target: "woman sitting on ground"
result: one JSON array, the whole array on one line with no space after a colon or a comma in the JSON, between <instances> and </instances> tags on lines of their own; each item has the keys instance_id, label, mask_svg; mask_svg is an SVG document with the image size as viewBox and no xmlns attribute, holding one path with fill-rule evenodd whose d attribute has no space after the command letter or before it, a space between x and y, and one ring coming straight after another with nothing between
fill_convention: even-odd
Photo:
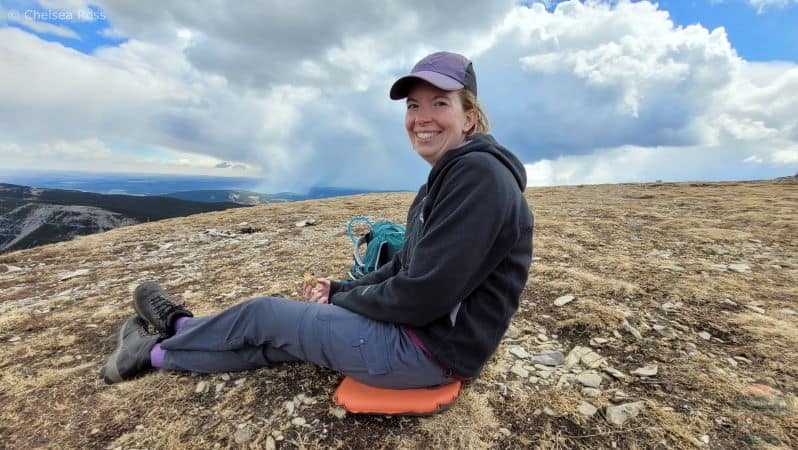
<instances>
[{"instance_id":1,"label":"woman sitting on ground","mask_svg":"<svg viewBox=\"0 0 798 450\"><path fill-rule=\"evenodd\" d=\"M518 305L531 262L533 220L525 199L526 173L520 161L489 134L488 119L477 101L477 84L471 61L455 53L439 52L427 56L417 63L410 74L397 80L389 91L392 100L406 99L405 128L414 151L431 165L427 183L422 185L408 212L404 251L378 270L347 285L318 277L318 287L304 286L305 302L264 296L231 307L215 315L196 318L186 308L176 305L156 283L142 283L134 292L134 308L137 315L127 320L119 330L116 348L99 374L109 384L126 380L152 368L208 373L249 370L289 361L309 361L374 386L392 388L412 388L432 386L475 377L498 346Z\"/></svg>"}]
</instances>

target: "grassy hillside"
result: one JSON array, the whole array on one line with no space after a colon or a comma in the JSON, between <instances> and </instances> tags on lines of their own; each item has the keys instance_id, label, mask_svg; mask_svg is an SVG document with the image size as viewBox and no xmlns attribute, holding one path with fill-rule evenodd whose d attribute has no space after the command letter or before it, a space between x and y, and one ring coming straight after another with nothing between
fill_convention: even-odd
<instances>
[{"instance_id":1,"label":"grassy hillside","mask_svg":"<svg viewBox=\"0 0 798 450\"><path fill-rule=\"evenodd\" d=\"M118 325L131 314L130 295L138 282L154 278L199 314L212 313L245 299L262 295L298 297L303 271L341 278L351 264L351 244L344 232L349 217L363 215L403 222L413 194L376 194L237 209L126 227L61 243L0 256L0 447L109 448L322 448L795 448L798 444L795 395L798 383L798 183L794 181L772 182L618 185L530 188L525 194L536 215L535 258L519 310L504 341L477 381L469 383L453 409L431 418L340 415L329 400L340 378L336 373L304 363L249 372L199 376L181 373L153 373L133 381L106 387L95 375L113 347ZM561 351L566 361L552 369L530 360L543 351ZM631 414L623 425L613 425L621 408ZM297 228L295 222L314 218L317 225Z\"/></svg>"}]
</instances>

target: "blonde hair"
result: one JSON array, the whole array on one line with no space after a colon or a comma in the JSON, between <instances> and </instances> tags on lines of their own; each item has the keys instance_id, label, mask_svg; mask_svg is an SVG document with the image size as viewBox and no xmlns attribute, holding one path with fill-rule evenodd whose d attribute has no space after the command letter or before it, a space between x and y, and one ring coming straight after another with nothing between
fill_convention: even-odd
<instances>
[{"instance_id":1,"label":"blonde hair","mask_svg":"<svg viewBox=\"0 0 798 450\"><path fill-rule=\"evenodd\" d=\"M476 114L476 121L473 127L468 133L469 136L475 133L480 133L485 134L490 132L490 123L487 114L479 103L475 95L470 91L466 89L460 89L458 92L464 111L468 112L469 111L474 110Z\"/></svg>"}]
</instances>

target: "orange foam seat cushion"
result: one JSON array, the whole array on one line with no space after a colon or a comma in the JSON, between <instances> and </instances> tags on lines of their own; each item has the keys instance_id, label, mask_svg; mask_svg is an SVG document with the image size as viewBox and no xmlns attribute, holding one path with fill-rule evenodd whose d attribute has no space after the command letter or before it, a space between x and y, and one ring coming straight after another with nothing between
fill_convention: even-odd
<instances>
[{"instance_id":1,"label":"orange foam seat cushion","mask_svg":"<svg viewBox=\"0 0 798 450\"><path fill-rule=\"evenodd\" d=\"M383 414L398 415L404 414L421 415L433 414L446 409L453 404L459 395L462 385L461 381L430 388L404 389L390 389L374 387L361 383L350 377L345 377L333 395L334 403L353 413Z\"/></svg>"}]
</instances>

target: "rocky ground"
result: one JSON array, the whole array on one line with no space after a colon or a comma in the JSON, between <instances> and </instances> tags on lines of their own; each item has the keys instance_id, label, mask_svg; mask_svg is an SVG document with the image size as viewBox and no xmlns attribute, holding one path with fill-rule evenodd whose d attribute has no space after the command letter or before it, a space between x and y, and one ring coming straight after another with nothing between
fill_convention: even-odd
<instances>
[{"instance_id":1,"label":"rocky ground","mask_svg":"<svg viewBox=\"0 0 798 450\"><path fill-rule=\"evenodd\" d=\"M467 384L452 410L428 418L349 415L332 405L331 396L340 378L336 373L304 363L249 372L200 376L181 373L152 373L130 382L107 387L95 377L113 346L116 329L131 312L130 297L136 284L154 278L198 314L211 313L248 298L267 294L298 298L303 272L341 278L351 264L351 244L344 232L348 218L362 214L402 222L413 194L378 194L254 207L125 227L72 241L0 255L0 448L305 448L328 447L365 448L796 448L798 440L795 393L798 388L798 182L786 180L769 182L608 185L527 189L526 196L536 215L535 258L518 313L500 348L477 380Z\"/></svg>"}]
</instances>

